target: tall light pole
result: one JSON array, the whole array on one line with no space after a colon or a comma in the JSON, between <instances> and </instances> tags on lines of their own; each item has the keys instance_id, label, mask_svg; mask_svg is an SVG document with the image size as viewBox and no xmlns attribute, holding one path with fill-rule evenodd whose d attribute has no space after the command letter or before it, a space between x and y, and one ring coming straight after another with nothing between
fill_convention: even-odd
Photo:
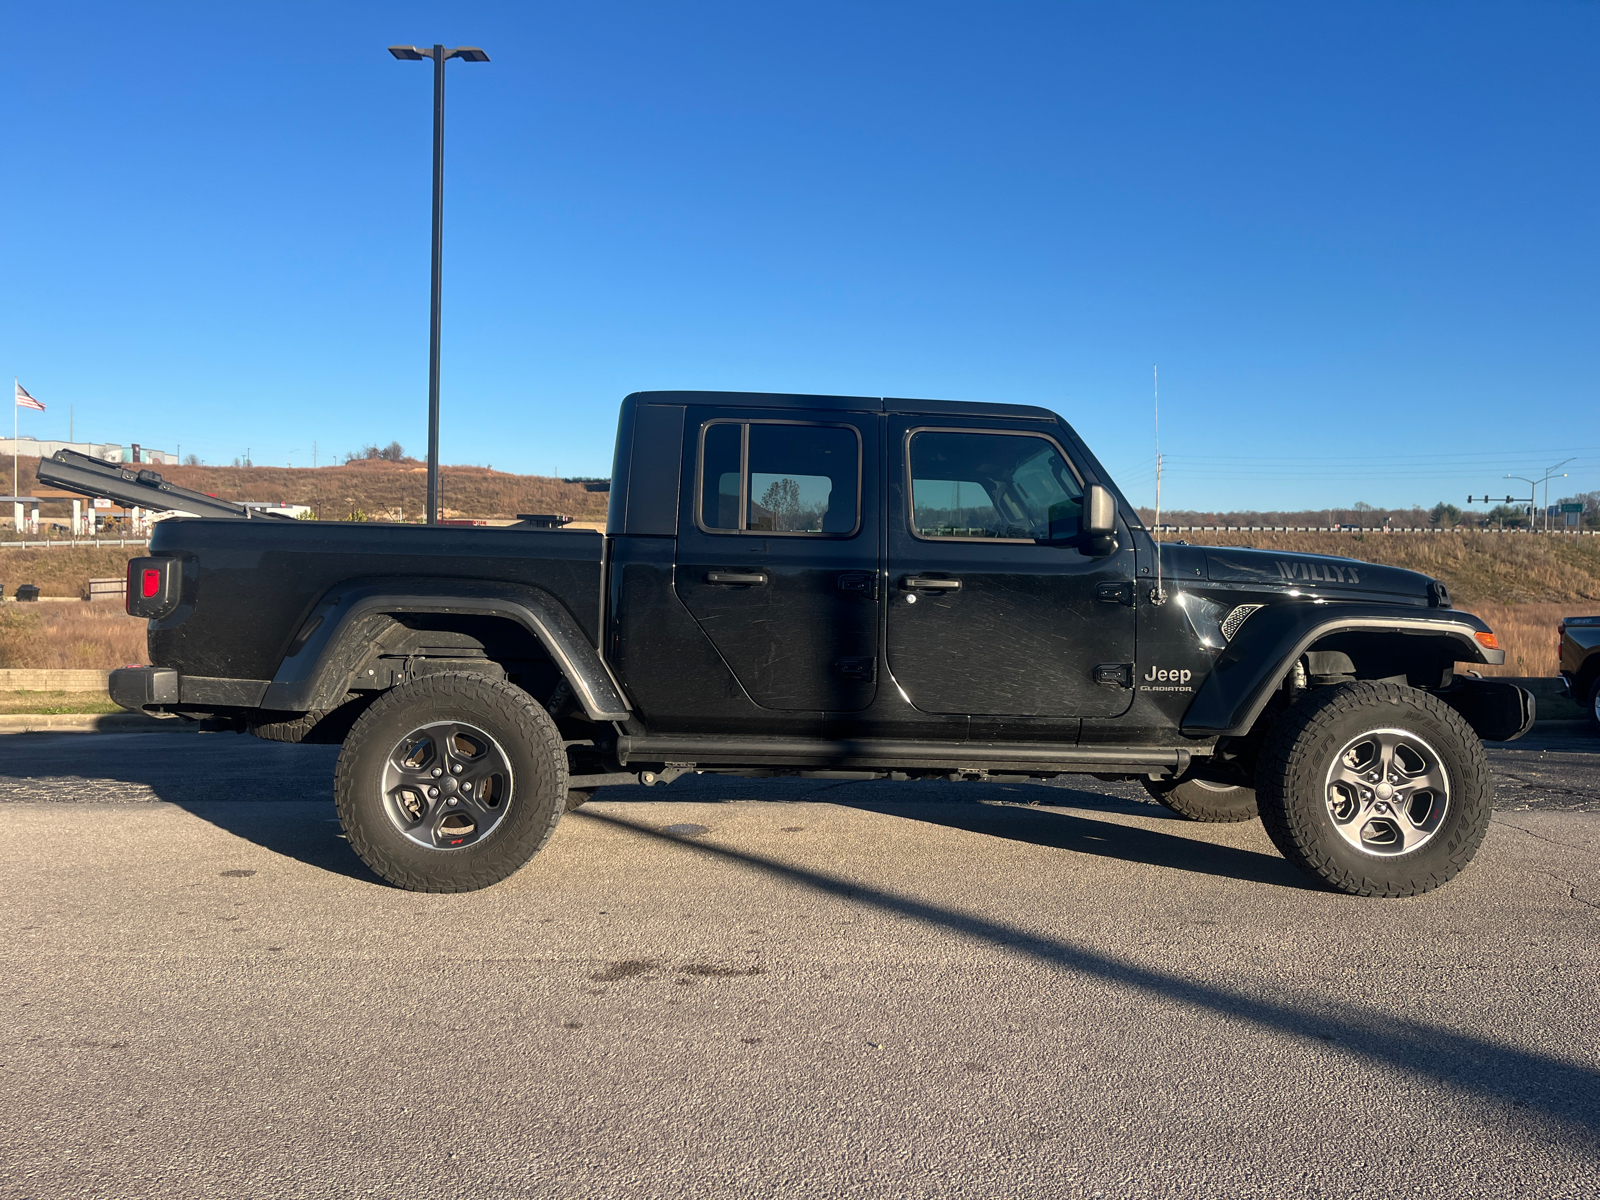
<instances>
[{"instance_id":1,"label":"tall light pole","mask_svg":"<svg viewBox=\"0 0 1600 1200\"><path fill-rule=\"evenodd\" d=\"M1555 478L1568 477L1565 472L1558 476L1552 474L1557 468L1576 460L1575 456L1557 464L1547 469L1544 479L1545 489L1545 526L1547 533L1550 529L1550 522L1548 486L1550 479Z\"/></svg>"},{"instance_id":2,"label":"tall light pole","mask_svg":"<svg viewBox=\"0 0 1600 1200\"><path fill-rule=\"evenodd\" d=\"M447 48L436 43L429 50L411 46L389 46L389 51L397 60L409 61L432 60L434 69L433 185L432 204L432 272L431 295L428 452L427 467L427 524L437 524L439 519L439 470L438 451L440 392L440 351L442 283L442 231L445 63L452 57L469 62L489 62L487 54L478 47Z\"/></svg>"}]
</instances>

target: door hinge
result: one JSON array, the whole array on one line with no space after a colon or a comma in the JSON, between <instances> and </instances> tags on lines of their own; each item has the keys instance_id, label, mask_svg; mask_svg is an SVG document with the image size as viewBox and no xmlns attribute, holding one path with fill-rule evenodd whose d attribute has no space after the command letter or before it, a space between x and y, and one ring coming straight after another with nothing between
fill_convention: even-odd
<instances>
[{"instance_id":1,"label":"door hinge","mask_svg":"<svg viewBox=\"0 0 1600 1200\"><path fill-rule=\"evenodd\" d=\"M1095 599L1100 602L1113 603L1131 607L1134 603L1135 586L1132 580L1098 583L1095 588Z\"/></svg>"},{"instance_id":2,"label":"door hinge","mask_svg":"<svg viewBox=\"0 0 1600 1200\"><path fill-rule=\"evenodd\" d=\"M874 677L875 660L870 657L845 657L836 660L834 667L837 673L844 678L863 681L871 681Z\"/></svg>"},{"instance_id":3,"label":"door hinge","mask_svg":"<svg viewBox=\"0 0 1600 1200\"><path fill-rule=\"evenodd\" d=\"M840 574L837 579L837 588L842 593L867 599L877 599L878 579L876 572L860 571L851 571Z\"/></svg>"},{"instance_id":4,"label":"door hinge","mask_svg":"<svg viewBox=\"0 0 1600 1200\"><path fill-rule=\"evenodd\" d=\"M1096 683L1129 688L1133 687L1133 664L1123 663L1100 664L1093 667L1093 678Z\"/></svg>"}]
</instances>

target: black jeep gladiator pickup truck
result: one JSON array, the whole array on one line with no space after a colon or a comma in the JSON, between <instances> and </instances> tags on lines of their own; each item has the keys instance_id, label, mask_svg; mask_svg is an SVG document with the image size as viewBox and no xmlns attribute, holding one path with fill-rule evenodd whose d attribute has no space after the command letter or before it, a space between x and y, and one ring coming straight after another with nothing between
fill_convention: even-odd
<instances>
[{"instance_id":1,"label":"black jeep gladiator pickup truck","mask_svg":"<svg viewBox=\"0 0 1600 1200\"><path fill-rule=\"evenodd\" d=\"M349 843L377 873L404 889L475 890L509 876L545 844L561 815L607 783L666 783L686 772L862 778L1046 779L1068 771L1141 781L1172 810L1198 820L1261 819L1283 854L1331 887L1361 895L1412 895L1445 883L1471 859L1487 828L1492 788L1481 740L1519 737L1534 719L1528 693L1454 668L1504 661L1492 632L1422 574L1331 557L1157 543L1069 424L1041 407L851 397L655 392L623 401L606 532L170 518L157 526L149 555L130 564L129 612L149 618L150 666L113 672L110 693L119 704L285 741L342 742L334 791Z\"/></svg>"}]
</instances>

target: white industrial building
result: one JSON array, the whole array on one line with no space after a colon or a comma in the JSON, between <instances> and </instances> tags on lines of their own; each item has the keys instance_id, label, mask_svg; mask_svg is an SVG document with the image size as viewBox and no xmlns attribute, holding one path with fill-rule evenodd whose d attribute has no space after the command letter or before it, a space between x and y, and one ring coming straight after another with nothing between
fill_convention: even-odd
<instances>
[{"instance_id":1,"label":"white industrial building","mask_svg":"<svg viewBox=\"0 0 1600 1200\"><path fill-rule=\"evenodd\" d=\"M38 439L26 436L13 439L0 437L0 455L21 457L48 458L63 448L108 462L171 465L179 465L176 453L155 449L136 444L125 446L117 444L81 443L62 440Z\"/></svg>"}]
</instances>

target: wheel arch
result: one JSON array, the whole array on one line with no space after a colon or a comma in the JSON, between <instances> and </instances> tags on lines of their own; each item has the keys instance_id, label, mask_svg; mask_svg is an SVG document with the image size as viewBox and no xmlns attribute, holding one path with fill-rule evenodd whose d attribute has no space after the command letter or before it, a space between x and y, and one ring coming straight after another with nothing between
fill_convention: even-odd
<instances>
[{"instance_id":1,"label":"wheel arch","mask_svg":"<svg viewBox=\"0 0 1600 1200\"><path fill-rule=\"evenodd\" d=\"M550 593L530 585L510 583L474 583L467 585L436 580L355 580L329 590L302 624L261 701L261 709L289 712L328 710L340 705L358 681L358 673L397 624L420 620L425 628L429 616L449 617L459 627L461 617L485 626L501 622L529 634L543 649L590 719L600 721L626 720L631 710L622 689L570 613Z\"/></svg>"},{"instance_id":2,"label":"wheel arch","mask_svg":"<svg viewBox=\"0 0 1600 1200\"><path fill-rule=\"evenodd\" d=\"M1272 606L1250 618L1220 656L1183 717L1182 732L1192 736L1243 736L1249 733L1275 691L1305 653L1321 649L1344 654L1351 660L1356 678L1382 678L1405 674L1421 686L1440 687L1444 667L1459 661L1498 665L1504 661L1504 651L1484 648L1474 635L1491 631L1478 617L1455 611L1425 610L1413 613L1382 605L1334 605L1297 603ZM1436 668L1439 677L1427 682L1424 674Z\"/></svg>"}]
</instances>

